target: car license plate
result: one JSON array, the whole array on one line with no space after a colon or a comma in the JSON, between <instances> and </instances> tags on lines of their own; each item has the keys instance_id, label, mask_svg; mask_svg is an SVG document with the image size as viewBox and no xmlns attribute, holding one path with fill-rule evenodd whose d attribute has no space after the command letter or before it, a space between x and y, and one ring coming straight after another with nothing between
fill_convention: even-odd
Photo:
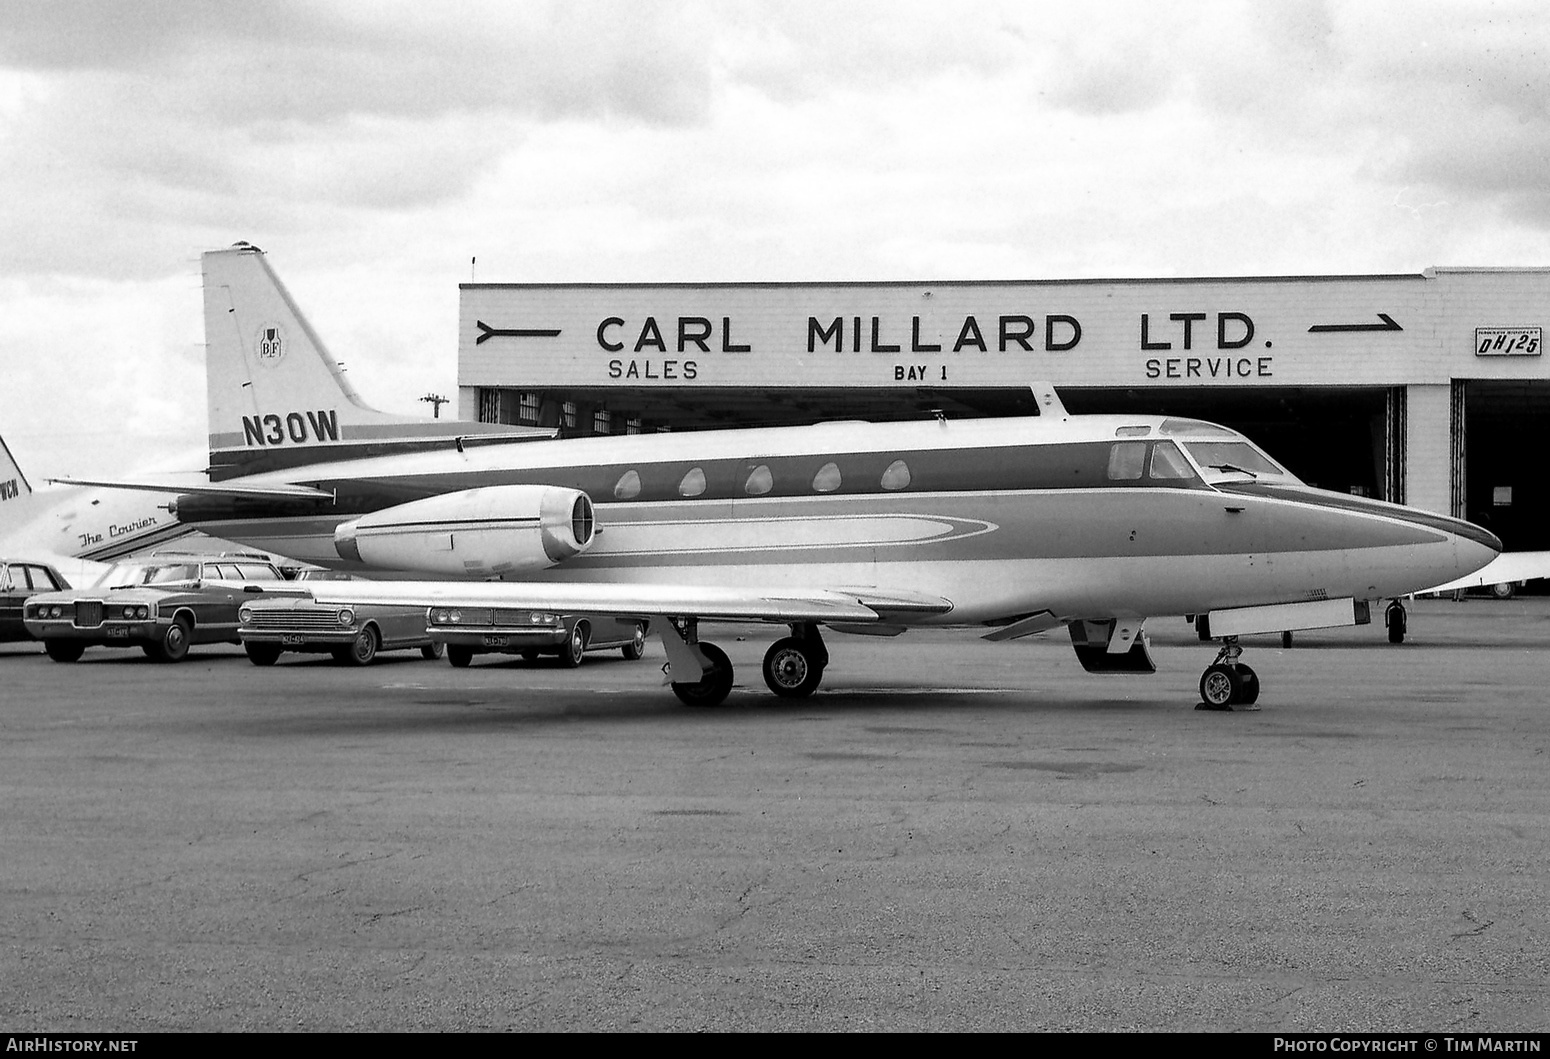
<instances>
[{"instance_id":1,"label":"car license plate","mask_svg":"<svg viewBox=\"0 0 1550 1059\"><path fill-rule=\"evenodd\" d=\"M125 627L116 627L110 626L105 629L106 636L111 639L118 638L128 638L129 634L129 629Z\"/></svg>"},{"instance_id":2,"label":"car license plate","mask_svg":"<svg viewBox=\"0 0 1550 1059\"><path fill-rule=\"evenodd\" d=\"M483 644L486 646L506 646L510 639L506 636L487 634L483 636Z\"/></svg>"},{"instance_id":3,"label":"car license plate","mask_svg":"<svg viewBox=\"0 0 1550 1059\"><path fill-rule=\"evenodd\" d=\"M306 641L304 636L297 634L283 634L280 639L282 644L289 645L303 645Z\"/></svg>"}]
</instances>

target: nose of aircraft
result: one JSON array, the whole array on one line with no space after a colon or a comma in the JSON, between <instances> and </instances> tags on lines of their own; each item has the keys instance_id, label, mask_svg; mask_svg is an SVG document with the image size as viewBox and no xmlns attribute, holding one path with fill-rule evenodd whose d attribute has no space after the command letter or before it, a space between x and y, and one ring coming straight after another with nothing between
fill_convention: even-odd
<instances>
[{"instance_id":1,"label":"nose of aircraft","mask_svg":"<svg viewBox=\"0 0 1550 1059\"><path fill-rule=\"evenodd\" d=\"M1501 540L1492 532L1465 520L1409 508L1400 508L1398 517L1415 525L1445 533L1451 546L1446 553L1440 553L1435 549L1428 549L1428 584L1416 590L1420 591L1471 574L1493 560L1504 549Z\"/></svg>"}]
</instances>

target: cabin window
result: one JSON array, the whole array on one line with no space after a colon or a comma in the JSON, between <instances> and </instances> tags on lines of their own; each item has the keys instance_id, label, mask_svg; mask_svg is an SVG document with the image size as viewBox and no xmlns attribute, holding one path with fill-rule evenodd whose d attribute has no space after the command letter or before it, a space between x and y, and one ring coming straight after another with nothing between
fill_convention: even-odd
<instances>
[{"instance_id":1,"label":"cabin window","mask_svg":"<svg viewBox=\"0 0 1550 1059\"><path fill-rule=\"evenodd\" d=\"M773 477L770 468L766 465L759 465L752 470L745 483L745 492L750 495L763 495L769 493L773 487Z\"/></svg>"},{"instance_id":2,"label":"cabin window","mask_svg":"<svg viewBox=\"0 0 1550 1059\"><path fill-rule=\"evenodd\" d=\"M1194 473L1183 454L1173 442L1160 442L1153 447L1149 472L1149 478L1156 480L1172 480L1193 478Z\"/></svg>"},{"instance_id":3,"label":"cabin window","mask_svg":"<svg viewBox=\"0 0 1550 1059\"><path fill-rule=\"evenodd\" d=\"M624 473L613 488L613 495L616 499L623 500L633 499L640 494L642 487L641 478L636 470L632 469Z\"/></svg>"},{"instance_id":4,"label":"cabin window","mask_svg":"<svg viewBox=\"0 0 1550 1059\"><path fill-rule=\"evenodd\" d=\"M882 474L880 485L887 490L900 490L905 488L911 483L911 473L906 463L902 460L894 460Z\"/></svg>"},{"instance_id":5,"label":"cabin window","mask_svg":"<svg viewBox=\"0 0 1550 1059\"><path fill-rule=\"evenodd\" d=\"M686 497L694 497L703 494L706 489L706 477L702 468L696 466L686 473L681 480L678 487L679 495Z\"/></svg>"},{"instance_id":6,"label":"cabin window","mask_svg":"<svg viewBox=\"0 0 1550 1059\"><path fill-rule=\"evenodd\" d=\"M1147 447L1145 442L1120 442L1112 445L1108 465L1107 478L1112 481L1122 481L1137 480L1142 477Z\"/></svg>"},{"instance_id":7,"label":"cabin window","mask_svg":"<svg viewBox=\"0 0 1550 1059\"><path fill-rule=\"evenodd\" d=\"M841 481L841 473L836 463L829 462L819 469L812 480L812 488L819 492L832 492L839 488Z\"/></svg>"},{"instance_id":8,"label":"cabin window","mask_svg":"<svg viewBox=\"0 0 1550 1059\"><path fill-rule=\"evenodd\" d=\"M1151 431L1151 427L1146 425L1139 425L1135 426L1122 426L1117 428L1115 432L1115 437L1143 437L1149 435Z\"/></svg>"}]
</instances>

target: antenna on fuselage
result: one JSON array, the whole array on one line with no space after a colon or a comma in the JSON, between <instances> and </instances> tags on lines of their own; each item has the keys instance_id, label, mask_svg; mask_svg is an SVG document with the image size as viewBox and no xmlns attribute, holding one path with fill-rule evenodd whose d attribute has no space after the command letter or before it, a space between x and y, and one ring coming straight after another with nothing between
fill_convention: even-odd
<instances>
[{"instance_id":1,"label":"antenna on fuselage","mask_svg":"<svg viewBox=\"0 0 1550 1059\"><path fill-rule=\"evenodd\" d=\"M1069 413L1059 397L1053 384L1048 382L1036 382L1030 385L1041 416L1054 416L1064 419L1069 417Z\"/></svg>"}]
</instances>

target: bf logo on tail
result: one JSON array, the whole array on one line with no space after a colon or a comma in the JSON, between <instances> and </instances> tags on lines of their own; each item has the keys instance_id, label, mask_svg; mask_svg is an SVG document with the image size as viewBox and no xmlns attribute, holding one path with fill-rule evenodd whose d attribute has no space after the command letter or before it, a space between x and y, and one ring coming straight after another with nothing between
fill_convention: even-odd
<instances>
[{"instance_id":1,"label":"bf logo on tail","mask_svg":"<svg viewBox=\"0 0 1550 1059\"><path fill-rule=\"evenodd\" d=\"M285 351L285 343L282 329L276 324L269 324L259 329L255 346L255 354L259 363L271 367L277 364L283 358Z\"/></svg>"}]
</instances>

